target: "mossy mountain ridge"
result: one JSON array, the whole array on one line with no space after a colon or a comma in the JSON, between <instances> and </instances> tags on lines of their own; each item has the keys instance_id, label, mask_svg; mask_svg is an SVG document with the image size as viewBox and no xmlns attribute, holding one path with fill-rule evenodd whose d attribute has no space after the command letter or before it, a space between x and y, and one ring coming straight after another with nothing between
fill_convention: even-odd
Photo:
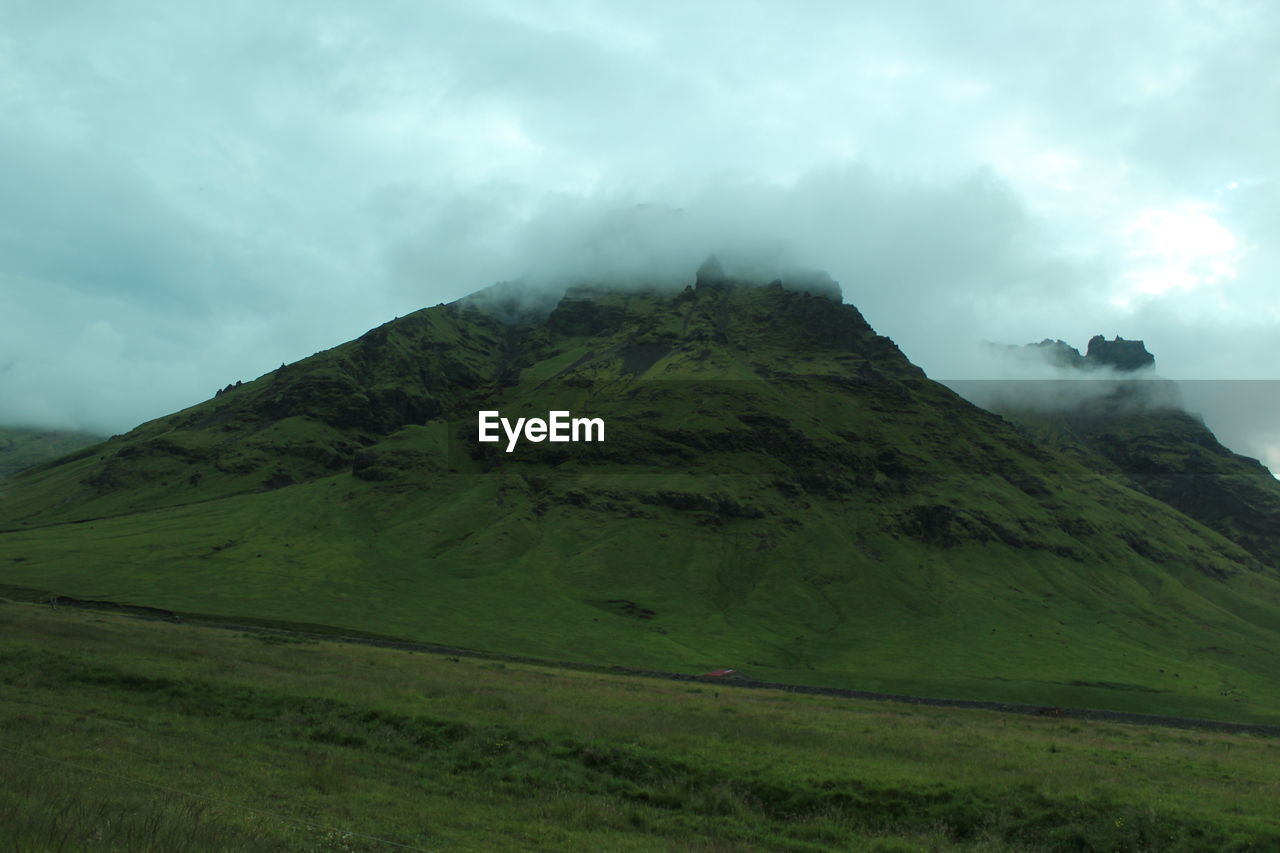
<instances>
[{"instance_id":1,"label":"mossy mountain ridge","mask_svg":"<svg viewBox=\"0 0 1280 853\"><path fill-rule=\"evenodd\" d=\"M571 287L548 314L530 313L514 324L509 286L415 313L377 327L356 340L279 369L251 382L230 384L205 403L143 425L75 458L44 466L46 472L75 470L72 496L58 490L59 517L87 517L125 501L132 508L273 488L349 470L356 479L380 480L395 474L385 463L398 456L404 475L443 462L399 449L410 432L462 418L473 420L477 407L496 405L509 391L530 385L544 393L625 384L641 377L676 382L741 382L776 370L763 362L742 363L736 352L774 353L782 363L812 359L796 353L819 353L829 381L864 381L875 393L903 394L896 380L924 378L888 340L875 334L855 308L785 288L781 280L762 287L747 286L704 268L696 286L674 294L658 291L631 293L590 286ZM675 426L700 448L713 442ZM24 508L43 517L44 509L30 499ZM492 457L497 448L472 447L474 453ZM604 452L612 455L619 441L609 441Z\"/></svg>"},{"instance_id":2,"label":"mossy mountain ridge","mask_svg":"<svg viewBox=\"0 0 1280 853\"><path fill-rule=\"evenodd\" d=\"M1024 347L1054 364L1074 369L1086 377L1097 368L1088 359L1112 368L1117 378L1096 383L1099 391L1078 395L1076 402L1049 407L1018 404L1029 395L1014 381L1005 395L987 389L983 395L1000 401L990 407L1019 425L1032 439L1068 453L1189 515L1244 547L1265 564L1280 568L1280 482L1257 459L1236 453L1222 445L1201 417L1186 411L1176 382L1126 374L1156 365L1142 341L1105 341L1100 334L1091 340L1087 359L1062 356L1064 346L1078 357L1079 353L1061 341L1046 341Z\"/></svg>"},{"instance_id":3,"label":"mossy mountain ridge","mask_svg":"<svg viewBox=\"0 0 1280 853\"><path fill-rule=\"evenodd\" d=\"M1280 582L1253 553L1123 480L1042 443L929 379L820 278L758 282L735 279L707 264L684 290L576 287L544 309L512 287L398 318L353 341L219 392L210 400L14 478L0 499L0 563L6 583L191 612L324 624L481 649L673 669L739 667L758 677L932 694L1269 719L1275 696L1266 650L1280 637ZM474 440L479 408L524 416L564 409L605 420L607 440L598 444L523 444L513 452Z\"/></svg>"}]
</instances>

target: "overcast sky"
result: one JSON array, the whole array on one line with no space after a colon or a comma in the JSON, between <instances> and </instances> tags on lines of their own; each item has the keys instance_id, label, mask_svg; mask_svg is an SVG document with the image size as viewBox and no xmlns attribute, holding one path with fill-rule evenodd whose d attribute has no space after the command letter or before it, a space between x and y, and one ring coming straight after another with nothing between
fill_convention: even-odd
<instances>
[{"instance_id":1,"label":"overcast sky","mask_svg":"<svg viewBox=\"0 0 1280 853\"><path fill-rule=\"evenodd\" d=\"M347 340L394 316L460 297L502 278L554 279L569 272L691 274L707 251L763 249L830 272L872 324L936 378L984 375L969 344L1062 338L1080 348L1095 333L1145 339L1166 377L1226 379L1280 378L1280 194L1280 4L1268 2L728 2L468 0L464 2L100 2L0 0L0 421L119 430L209 397L216 388ZM1280 432L1254 426L1247 450L1280 460Z\"/></svg>"}]
</instances>

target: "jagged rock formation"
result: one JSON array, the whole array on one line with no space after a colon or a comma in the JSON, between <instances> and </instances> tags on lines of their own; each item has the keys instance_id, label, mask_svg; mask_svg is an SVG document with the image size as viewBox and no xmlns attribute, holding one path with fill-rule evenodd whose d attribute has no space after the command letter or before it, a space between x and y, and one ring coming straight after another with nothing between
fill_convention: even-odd
<instances>
[{"instance_id":1,"label":"jagged rock formation","mask_svg":"<svg viewBox=\"0 0 1280 853\"><path fill-rule=\"evenodd\" d=\"M1088 343L1086 352L1083 356L1078 349L1059 339L1045 339L1037 343L1001 347L1013 355L1028 354L1053 366L1088 371L1104 368L1122 372L1130 372L1154 365L1154 356L1147 351L1142 340L1127 340L1117 336L1109 342L1103 335L1095 335Z\"/></svg>"},{"instance_id":2,"label":"jagged rock formation","mask_svg":"<svg viewBox=\"0 0 1280 853\"><path fill-rule=\"evenodd\" d=\"M1083 361L1085 366L1105 366L1116 370L1129 372L1154 365L1154 356L1146 350L1144 342L1140 340L1125 340L1118 336L1109 342L1101 335L1096 335L1088 341L1087 351Z\"/></svg>"}]
</instances>

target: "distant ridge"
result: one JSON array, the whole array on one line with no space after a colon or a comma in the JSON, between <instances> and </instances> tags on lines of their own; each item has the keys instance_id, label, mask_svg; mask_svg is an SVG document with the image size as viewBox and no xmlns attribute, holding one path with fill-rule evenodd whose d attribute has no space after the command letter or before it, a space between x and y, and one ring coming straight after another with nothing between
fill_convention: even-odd
<instances>
[{"instance_id":1,"label":"distant ridge","mask_svg":"<svg viewBox=\"0 0 1280 853\"><path fill-rule=\"evenodd\" d=\"M48 429L8 427L0 426L0 479L102 441L104 437L82 432Z\"/></svg>"},{"instance_id":2,"label":"distant ridge","mask_svg":"<svg viewBox=\"0 0 1280 853\"><path fill-rule=\"evenodd\" d=\"M1074 369L1087 372L1105 368L1123 372L1132 372L1154 365L1154 356L1146 350L1144 340L1126 340L1117 335L1109 341L1100 333L1089 340L1085 355L1061 339L1045 339L1037 343L1022 345L991 345L998 349L1016 355L1030 355L1054 366Z\"/></svg>"},{"instance_id":3,"label":"distant ridge","mask_svg":"<svg viewBox=\"0 0 1280 853\"><path fill-rule=\"evenodd\" d=\"M1280 569L1280 482L1256 459L1233 452L1222 445L1199 417L1183 410L1176 382L1133 378L1105 386L1107 392L1082 396L1071 405L1022 407L1016 401L1031 396L1021 388L989 407L1022 426L1029 436L1072 453L1101 472L1122 478L1138 489L1165 502L1243 546L1274 571ZM1020 351L1044 358L1048 363L1077 370L1086 375L1103 366L1128 374L1154 367L1155 358L1140 340L1105 340L1100 334L1090 340L1086 357L1062 341L1047 340L1023 346Z\"/></svg>"}]
</instances>

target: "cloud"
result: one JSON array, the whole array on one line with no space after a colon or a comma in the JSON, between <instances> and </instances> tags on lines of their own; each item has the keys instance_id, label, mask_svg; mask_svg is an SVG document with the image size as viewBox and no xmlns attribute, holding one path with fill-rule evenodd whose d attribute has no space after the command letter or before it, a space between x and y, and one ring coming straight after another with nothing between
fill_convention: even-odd
<instances>
[{"instance_id":1,"label":"cloud","mask_svg":"<svg viewBox=\"0 0 1280 853\"><path fill-rule=\"evenodd\" d=\"M1275 101L1280 59L1271 42L1280 14L1274 5L1240 2L1080 2L1069 16L1035 3L775 2L511 2L221 4L217 10L136 0L107 4L10 2L0 9L0 157L0 417L117 430L207 397L213 389L355 336L386 319L511 278L689 276L709 251L827 269L872 323L936 377L976 377L989 367L970 355L972 341L1086 340L1096 333L1146 339L1167 376L1214 378L1270 378L1279 355L1275 192L1280 114L1258 106Z\"/></svg>"},{"instance_id":2,"label":"cloud","mask_svg":"<svg viewBox=\"0 0 1280 853\"><path fill-rule=\"evenodd\" d=\"M857 305L874 325L898 339L912 357L929 368L952 364L959 348L1014 328L1033 327L1048 303L1066 298L1062 285L1091 272L1087 263L1055 254L1050 233L991 169L982 167L944 179L892 177L857 163L811 171L794 181L773 182L725 177L608 194L539 194L519 185L489 185L482 192L455 193L389 187L381 211L387 222L393 274L407 292L442 274L461 275L483 258L486 279L521 278L555 285L585 277L624 282L688 284L707 253L718 253L726 263L760 269L806 266L825 270L841 282L846 300Z\"/></svg>"}]
</instances>

